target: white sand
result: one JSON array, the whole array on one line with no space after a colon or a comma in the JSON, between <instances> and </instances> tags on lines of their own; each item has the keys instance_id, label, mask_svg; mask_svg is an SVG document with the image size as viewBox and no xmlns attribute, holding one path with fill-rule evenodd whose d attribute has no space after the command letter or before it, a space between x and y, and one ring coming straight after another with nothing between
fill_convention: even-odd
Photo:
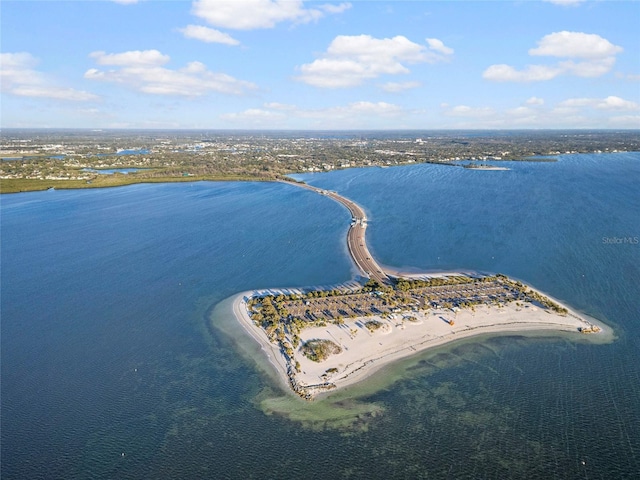
<instances>
[{"instance_id":1,"label":"white sand","mask_svg":"<svg viewBox=\"0 0 640 480\"><path fill-rule=\"evenodd\" d=\"M587 336L578 332L578 328L587 327L595 323L592 319L586 319L569 309L569 314L564 316L528 303L512 302L502 307L475 306L475 312L466 308L455 313L450 310L431 310L427 312L412 312L394 314L393 318L369 317L346 321L343 325L328 324L324 327L313 327L305 329L299 334L302 342L312 339L329 339L342 348L342 353L334 355L321 362L313 362L296 350L295 360L299 361L301 372L295 375L299 386L317 385L329 382L340 388L360 381L388 363L452 341L480 334L497 334L539 331L573 332L578 336ZM269 342L264 331L255 325L248 315L244 298L256 292L245 292L234 301L234 312L247 331L260 343L269 360L280 373L285 383L289 384L285 359L276 345ZM372 333L365 327L364 322L373 319L382 322L386 326ZM593 335L610 334L610 330L598 323L603 333ZM321 393L321 389L309 389L311 396ZM403 317L410 315L418 320L413 322ZM338 369L332 373L327 373L327 369ZM454 325L449 325L448 320L454 320Z\"/></svg>"}]
</instances>

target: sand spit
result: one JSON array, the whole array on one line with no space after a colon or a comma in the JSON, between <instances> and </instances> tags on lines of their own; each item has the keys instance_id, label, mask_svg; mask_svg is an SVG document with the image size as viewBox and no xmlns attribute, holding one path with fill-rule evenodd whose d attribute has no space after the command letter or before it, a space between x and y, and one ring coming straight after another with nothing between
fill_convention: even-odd
<instances>
[{"instance_id":1,"label":"sand spit","mask_svg":"<svg viewBox=\"0 0 640 480\"><path fill-rule=\"evenodd\" d=\"M412 311L393 314L390 318L368 317L345 320L343 324L328 323L324 326L315 326L303 329L300 333L301 343L314 339L328 340L341 347L341 353L329 356L326 360L319 362L312 361L303 355L298 347L294 352L292 358L288 358L278 345L270 342L264 330L256 325L250 317L247 302L252 296L260 296L261 292L245 292L235 298L233 309L237 318L252 337L259 342L268 360L278 372L283 382L302 397L310 400L319 394L351 385L364 379L387 364L437 346L476 335L499 334L523 334L529 332L573 332L577 337L598 337L602 341L612 336L611 330L592 319L579 315L566 307L570 313L563 315L528 302L511 302L498 306L479 305L471 309L431 309L427 311ZM380 322L384 327L372 331L364 324L373 320ZM584 335L581 331L596 331L591 335Z\"/></svg>"},{"instance_id":2,"label":"sand spit","mask_svg":"<svg viewBox=\"0 0 640 480\"><path fill-rule=\"evenodd\" d=\"M307 189L328 197L346 207L352 215L352 222L347 235L347 244L353 261L363 278L369 278L373 285L358 292L358 298L351 296L344 307L332 312L325 303L316 311L334 319L328 322L313 314L311 301L305 303L310 308L305 312L297 312L296 325L274 324L295 318L283 305L279 314L269 299L266 306L271 307L266 324L271 331L272 342L265 329L257 325L252 318L251 299L271 295L286 295L303 293L298 289L281 290L275 289L241 293L234 301L233 310L236 317L254 339L259 342L268 360L280 374L284 383L300 396L309 400L322 393L356 383L391 362L446 343L476 335L521 334L528 332L573 332L576 336L599 337L601 342L614 337L611 330L591 319L578 314L556 300L520 282L515 282L502 275L488 276L483 274L455 272L432 274L404 274L379 266L368 251L365 238L367 219L363 209L352 201L333 192L297 182L282 180L287 184ZM392 291L411 289L411 278L425 280L429 285L414 285L423 296L413 302L398 304L398 298L391 298L396 308L390 308L385 297ZM306 351L315 359L306 358L300 347L310 340L316 340ZM358 288L351 285L339 291L355 293ZM347 310L366 316L351 315L346 319ZM307 307L292 305L297 311ZM254 311L258 319L265 316ZM437 282L430 281L435 277L440 277Z\"/></svg>"}]
</instances>

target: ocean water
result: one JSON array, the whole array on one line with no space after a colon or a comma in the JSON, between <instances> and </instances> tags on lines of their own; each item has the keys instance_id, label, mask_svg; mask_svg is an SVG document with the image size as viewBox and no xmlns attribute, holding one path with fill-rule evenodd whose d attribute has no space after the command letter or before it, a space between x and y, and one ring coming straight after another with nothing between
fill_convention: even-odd
<instances>
[{"instance_id":1,"label":"ocean water","mask_svg":"<svg viewBox=\"0 0 640 480\"><path fill-rule=\"evenodd\" d=\"M614 327L618 340L605 346L562 338L497 337L454 345L386 369L361 389L314 405L315 413L297 413L269 375L244 350L251 349L223 308L228 297L247 289L335 284L348 281L355 275L344 243L350 217L344 208L323 196L287 185L267 183L210 183L139 185L111 189L38 192L1 196L1 466L3 479L164 478L632 478L640 472L640 249L640 153L562 156L554 163L508 163L509 171L481 171L434 165L358 169L299 176L314 185L337 191L363 205L369 218L368 239L372 252L384 265L405 270L466 269L504 273L519 278Z\"/></svg>"}]
</instances>

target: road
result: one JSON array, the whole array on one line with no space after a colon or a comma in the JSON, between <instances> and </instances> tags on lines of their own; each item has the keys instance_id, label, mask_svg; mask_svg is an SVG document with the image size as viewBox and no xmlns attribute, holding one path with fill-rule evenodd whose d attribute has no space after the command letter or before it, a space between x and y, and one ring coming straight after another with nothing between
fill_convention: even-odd
<instances>
[{"instance_id":1,"label":"road","mask_svg":"<svg viewBox=\"0 0 640 480\"><path fill-rule=\"evenodd\" d=\"M354 202L334 192L322 189L305 184L287 181L282 182L307 189L328 197L344 206L350 211L352 218L352 222L347 235L347 243L349 252L355 264L358 268L363 276L368 277L382 284L390 284L391 280L380 265L379 266L370 253L366 243L366 236L367 220L364 210Z\"/></svg>"}]
</instances>

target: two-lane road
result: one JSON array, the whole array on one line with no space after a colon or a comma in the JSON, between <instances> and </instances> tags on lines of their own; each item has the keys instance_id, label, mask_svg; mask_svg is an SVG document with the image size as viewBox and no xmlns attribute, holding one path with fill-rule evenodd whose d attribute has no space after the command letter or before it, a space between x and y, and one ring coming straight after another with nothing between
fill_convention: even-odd
<instances>
[{"instance_id":1,"label":"two-lane road","mask_svg":"<svg viewBox=\"0 0 640 480\"><path fill-rule=\"evenodd\" d=\"M284 181L286 183L311 190L315 192L326 196L343 205L350 211L352 218L352 222L347 235L347 242L348 248L354 262L360 271L362 275L370 278L382 284L390 283L390 279L384 271L373 258L367 247L366 240L366 234L367 220L364 210L354 202L334 192L325 190L301 183Z\"/></svg>"}]
</instances>

